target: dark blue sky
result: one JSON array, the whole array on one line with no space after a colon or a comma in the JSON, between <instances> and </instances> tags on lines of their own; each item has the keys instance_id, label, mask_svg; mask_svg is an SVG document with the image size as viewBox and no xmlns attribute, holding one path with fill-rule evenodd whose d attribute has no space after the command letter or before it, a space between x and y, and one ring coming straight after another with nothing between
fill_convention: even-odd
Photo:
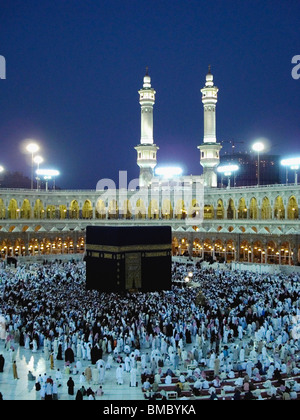
<instances>
[{"instance_id":1,"label":"dark blue sky","mask_svg":"<svg viewBox=\"0 0 300 420\"><path fill-rule=\"evenodd\" d=\"M294 80L291 75L293 56L300 54L300 0L236 0L211 1L193 0L105 0L62 0L24 1L8 0L0 5L0 54L6 58L7 80L0 80L0 137L1 151L0 162L10 171L18 170L30 176L30 166L27 158L20 149L23 139L34 138L42 145L41 153L46 159L44 167L54 167L62 172L57 184L64 188L95 188L98 180L102 178L118 179L118 170L127 170L129 179L138 177L135 147L140 141L140 109L138 94L147 65L157 94L154 112L154 140L159 147L158 164L174 163L183 165L186 174L201 174L198 145L203 141L203 114L200 90L204 85L207 68L211 64L215 82L219 89L219 98L217 106L217 137L219 141L226 140L245 141L243 145L237 144L239 150L249 150L254 139L262 136L270 141L270 152L287 156L300 153L300 80Z\"/></svg>"}]
</instances>

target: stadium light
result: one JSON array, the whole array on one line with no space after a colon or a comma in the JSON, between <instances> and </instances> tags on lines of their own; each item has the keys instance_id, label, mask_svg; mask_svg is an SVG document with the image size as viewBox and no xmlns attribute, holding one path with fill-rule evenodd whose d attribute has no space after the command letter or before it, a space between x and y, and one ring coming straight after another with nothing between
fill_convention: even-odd
<instances>
[{"instance_id":1,"label":"stadium light","mask_svg":"<svg viewBox=\"0 0 300 420\"><path fill-rule=\"evenodd\" d=\"M37 166L38 171L39 169L39 167L42 162L43 164L44 158L38 155L34 157L34 162ZM38 175L36 178L37 184L37 190L39 190L39 183L40 179Z\"/></svg>"},{"instance_id":2,"label":"stadium light","mask_svg":"<svg viewBox=\"0 0 300 420\"><path fill-rule=\"evenodd\" d=\"M26 149L31 155L31 189L33 189L33 173L34 159L34 155L40 148L38 144L34 142L31 142L27 144Z\"/></svg>"},{"instance_id":3,"label":"stadium light","mask_svg":"<svg viewBox=\"0 0 300 420\"><path fill-rule=\"evenodd\" d=\"M230 181L232 174L239 170L239 166L238 165L231 164L227 165L219 166L217 169L218 172L228 177L228 189L230 189Z\"/></svg>"},{"instance_id":4,"label":"stadium light","mask_svg":"<svg viewBox=\"0 0 300 420\"><path fill-rule=\"evenodd\" d=\"M57 176L59 175L59 171L58 170L50 169L39 169L35 172L39 175L44 176L48 176L52 177L53 176Z\"/></svg>"},{"instance_id":5,"label":"stadium light","mask_svg":"<svg viewBox=\"0 0 300 420\"><path fill-rule=\"evenodd\" d=\"M260 184L260 154L265 148L265 144L259 141L252 145L252 149L257 152L258 158L258 164L257 177L257 181L258 187Z\"/></svg>"},{"instance_id":6,"label":"stadium light","mask_svg":"<svg viewBox=\"0 0 300 420\"><path fill-rule=\"evenodd\" d=\"M54 178L53 183L53 188L55 191L55 177L60 175L59 171L58 170L50 169L38 169L36 172L37 175L43 176L45 181L46 181L46 190L48 190L48 181L53 178Z\"/></svg>"},{"instance_id":7,"label":"stadium light","mask_svg":"<svg viewBox=\"0 0 300 420\"><path fill-rule=\"evenodd\" d=\"M178 176L182 175L183 171L182 168L178 167L175 167L170 166L166 167L159 167L155 169L155 175L162 176L165 178L173 178L174 176Z\"/></svg>"},{"instance_id":8,"label":"stadium light","mask_svg":"<svg viewBox=\"0 0 300 420\"><path fill-rule=\"evenodd\" d=\"M298 172L300 165L300 157L294 157L296 158L283 159L281 162L282 165L286 167L286 183L288 183L288 169L294 170L295 172L295 185L299 184L298 183Z\"/></svg>"}]
</instances>

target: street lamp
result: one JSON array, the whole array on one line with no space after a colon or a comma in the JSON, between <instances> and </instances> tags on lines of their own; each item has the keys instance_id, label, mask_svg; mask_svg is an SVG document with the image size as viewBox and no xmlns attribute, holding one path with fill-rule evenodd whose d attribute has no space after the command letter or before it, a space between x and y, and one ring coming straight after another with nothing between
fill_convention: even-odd
<instances>
[{"instance_id":1,"label":"street lamp","mask_svg":"<svg viewBox=\"0 0 300 420\"><path fill-rule=\"evenodd\" d=\"M59 171L51 169L38 169L36 172L37 175L39 175L43 176L46 182L46 190L48 190L48 181L53 178L54 178L53 185L54 186L53 188L55 191L55 177L59 175L60 174Z\"/></svg>"},{"instance_id":2,"label":"street lamp","mask_svg":"<svg viewBox=\"0 0 300 420\"><path fill-rule=\"evenodd\" d=\"M1 164L0 167L0 176L5 170L5 169ZM0 180L1 181L2 180L2 176ZM0 184L1 187L1 182Z\"/></svg>"},{"instance_id":3,"label":"street lamp","mask_svg":"<svg viewBox=\"0 0 300 420\"><path fill-rule=\"evenodd\" d=\"M260 152L262 152L265 148L264 144L261 142L257 142L253 144L252 149L257 152L258 156L258 164L257 177L258 187L260 184Z\"/></svg>"},{"instance_id":4,"label":"street lamp","mask_svg":"<svg viewBox=\"0 0 300 420\"><path fill-rule=\"evenodd\" d=\"M285 159L281 161L281 164L286 167L286 183L288 183L288 168L295 171L295 185L299 184L298 183L298 172L300 165L300 157L296 157L296 158Z\"/></svg>"},{"instance_id":5,"label":"street lamp","mask_svg":"<svg viewBox=\"0 0 300 420\"><path fill-rule=\"evenodd\" d=\"M26 150L30 153L31 153L31 189L33 189L33 173L34 159L34 155L39 149L39 145L35 143L30 143L26 146Z\"/></svg>"},{"instance_id":6,"label":"street lamp","mask_svg":"<svg viewBox=\"0 0 300 420\"><path fill-rule=\"evenodd\" d=\"M39 168L40 164L44 161L43 157L39 156L35 156L34 159L34 163L38 164L37 165L37 170L39 170ZM39 190L39 183L40 179L38 175L36 178L37 182L37 190Z\"/></svg>"},{"instance_id":7,"label":"street lamp","mask_svg":"<svg viewBox=\"0 0 300 420\"><path fill-rule=\"evenodd\" d=\"M183 172L182 168L178 167L168 166L164 167L157 167L155 170L155 175L160 176L161 176L164 178L170 179L177 176L181 176Z\"/></svg>"},{"instance_id":8,"label":"street lamp","mask_svg":"<svg viewBox=\"0 0 300 420\"><path fill-rule=\"evenodd\" d=\"M230 189L230 179L232 175L232 173L235 173L239 168L239 166L238 165L230 164L229 165L219 166L217 169L218 172L228 177L228 187L226 188Z\"/></svg>"}]
</instances>

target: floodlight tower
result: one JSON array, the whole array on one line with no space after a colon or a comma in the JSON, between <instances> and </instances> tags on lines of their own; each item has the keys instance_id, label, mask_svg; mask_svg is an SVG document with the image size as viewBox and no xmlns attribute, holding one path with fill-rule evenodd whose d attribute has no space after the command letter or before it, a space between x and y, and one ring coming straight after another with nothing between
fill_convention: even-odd
<instances>
[{"instance_id":1,"label":"floodlight tower","mask_svg":"<svg viewBox=\"0 0 300 420\"><path fill-rule=\"evenodd\" d=\"M228 184L227 188L230 189L230 180L233 172L234 174L239 168L239 166L237 165L226 165L224 166L219 166L217 170L219 173L224 174L227 178L228 176Z\"/></svg>"},{"instance_id":2,"label":"floodlight tower","mask_svg":"<svg viewBox=\"0 0 300 420\"><path fill-rule=\"evenodd\" d=\"M257 152L258 156L257 167L257 184L259 187L260 183L260 154L265 148L264 144L262 142L258 141L259 142L254 143L252 147L253 150Z\"/></svg>"},{"instance_id":3,"label":"floodlight tower","mask_svg":"<svg viewBox=\"0 0 300 420\"><path fill-rule=\"evenodd\" d=\"M151 79L148 73L148 67L143 80L143 88L139 92L139 100L141 107L141 135L140 144L134 148L137 152L137 163L140 168L139 183L140 187L148 187L154 175L153 171L157 163L157 152L160 148L154 143L153 136L153 108L155 101L155 97L156 91L151 86Z\"/></svg>"},{"instance_id":4,"label":"floodlight tower","mask_svg":"<svg viewBox=\"0 0 300 420\"><path fill-rule=\"evenodd\" d=\"M203 167L204 186L213 187L217 187L217 175L215 171L220 162L220 151L222 147L220 143L217 143L216 134L216 108L218 88L214 84L210 66L206 78L206 82L204 87L201 91L202 95L202 101L204 109L204 137L202 145L198 146L200 150L200 163Z\"/></svg>"},{"instance_id":5,"label":"floodlight tower","mask_svg":"<svg viewBox=\"0 0 300 420\"><path fill-rule=\"evenodd\" d=\"M288 183L288 169L294 170L295 176L295 185L298 185L298 171L300 167L300 157L295 157L293 158L285 159L281 161L281 164L286 167L286 183Z\"/></svg>"}]
</instances>

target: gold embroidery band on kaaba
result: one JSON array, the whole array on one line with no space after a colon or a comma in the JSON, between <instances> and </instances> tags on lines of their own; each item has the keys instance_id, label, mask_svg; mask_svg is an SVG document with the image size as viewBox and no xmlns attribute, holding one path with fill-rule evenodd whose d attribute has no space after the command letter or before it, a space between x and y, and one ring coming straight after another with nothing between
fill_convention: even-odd
<instances>
[{"instance_id":1,"label":"gold embroidery band on kaaba","mask_svg":"<svg viewBox=\"0 0 300 420\"><path fill-rule=\"evenodd\" d=\"M110 252L113 253L127 252L142 251L154 251L171 250L172 247L171 244L157 244L151 245L147 244L143 245L128 245L124 246L98 245L86 244L86 251Z\"/></svg>"}]
</instances>

